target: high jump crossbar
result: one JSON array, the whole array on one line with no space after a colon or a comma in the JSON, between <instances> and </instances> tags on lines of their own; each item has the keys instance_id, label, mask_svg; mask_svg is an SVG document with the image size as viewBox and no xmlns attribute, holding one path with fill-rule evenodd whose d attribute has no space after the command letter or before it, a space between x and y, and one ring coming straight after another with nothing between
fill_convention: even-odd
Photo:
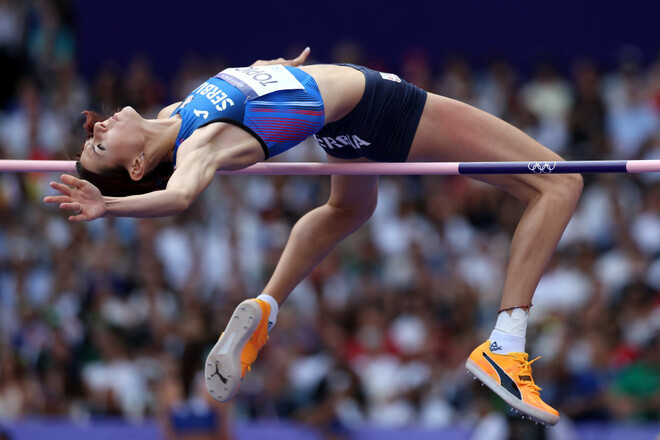
<instances>
[{"instance_id":1,"label":"high jump crossbar","mask_svg":"<svg viewBox=\"0 0 660 440\"><path fill-rule=\"evenodd\" d=\"M247 175L462 175L495 174L565 174L578 173L582 174L601 173L639 173L660 172L660 160L606 160L602 161L555 161L483 162L433 162L379 163L374 162L344 163L295 163L273 162L259 163L243 169L231 171L218 171L217 174ZM75 162L54 160L0 160L0 172L75 172Z\"/></svg>"}]
</instances>

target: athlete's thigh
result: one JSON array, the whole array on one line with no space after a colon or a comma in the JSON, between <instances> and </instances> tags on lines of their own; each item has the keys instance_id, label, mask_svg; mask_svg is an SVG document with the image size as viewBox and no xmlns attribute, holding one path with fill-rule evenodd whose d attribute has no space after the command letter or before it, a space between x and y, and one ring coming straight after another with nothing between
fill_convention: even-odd
<instances>
[{"instance_id":1,"label":"athlete's thigh","mask_svg":"<svg viewBox=\"0 0 660 440\"><path fill-rule=\"evenodd\" d=\"M331 178L331 191L328 203L334 206L353 211L372 211L375 207L377 201L378 185L378 176L344 175L333 175ZM328 155L329 162L338 163L372 162L366 159L356 159L348 160L338 159Z\"/></svg>"},{"instance_id":2,"label":"athlete's thigh","mask_svg":"<svg viewBox=\"0 0 660 440\"><path fill-rule=\"evenodd\" d=\"M471 162L494 161L557 161L562 160L560 156L545 147L517 128L494 116L461 102L433 94L429 94L411 149L408 160L413 161ZM555 176L518 175L482 175L475 178L501 187L519 198L525 198L548 184L555 184L562 179Z\"/></svg>"},{"instance_id":3,"label":"athlete's thigh","mask_svg":"<svg viewBox=\"0 0 660 440\"><path fill-rule=\"evenodd\" d=\"M507 122L476 108L455 100L429 93L428 98L409 155L409 160L414 161L422 160L431 161L505 161L528 160L562 160L559 156Z\"/></svg>"}]
</instances>

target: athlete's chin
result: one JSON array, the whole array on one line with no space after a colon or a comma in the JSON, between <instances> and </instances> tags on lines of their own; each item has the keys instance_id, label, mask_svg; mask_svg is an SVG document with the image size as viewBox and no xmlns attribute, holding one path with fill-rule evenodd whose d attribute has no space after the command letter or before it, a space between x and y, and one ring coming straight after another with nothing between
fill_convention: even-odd
<instances>
[{"instance_id":1,"label":"athlete's chin","mask_svg":"<svg viewBox=\"0 0 660 440\"><path fill-rule=\"evenodd\" d=\"M140 117L139 113L132 107L131 106L127 106L120 109L122 110L117 113L117 116L128 117L132 116L136 116Z\"/></svg>"}]
</instances>

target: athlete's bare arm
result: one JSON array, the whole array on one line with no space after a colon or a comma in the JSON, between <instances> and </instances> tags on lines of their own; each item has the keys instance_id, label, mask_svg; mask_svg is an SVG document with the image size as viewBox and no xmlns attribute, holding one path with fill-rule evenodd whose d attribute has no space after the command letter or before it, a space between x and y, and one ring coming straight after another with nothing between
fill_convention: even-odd
<instances>
[{"instance_id":1,"label":"athlete's bare arm","mask_svg":"<svg viewBox=\"0 0 660 440\"><path fill-rule=\"evenodd\" d=\"M168 182L166 189L139 195L124 197L104 197L95 186L88 182L69 175L61 175L62 183L52 181L50 186L62 194L57 196L48 196L43 201L47 203L58 203L61 209L73 210L76 214L69 217L70 221L88 221L105 216L142 217L160 217L174 215L186 210L209 184L215 175L216 170L234 170L244 168L264 159L264 153L258 141L243 130L231 124L215 123L198 130L182 144L179 150L177 167Z\"/></svg>"}]
</instances>

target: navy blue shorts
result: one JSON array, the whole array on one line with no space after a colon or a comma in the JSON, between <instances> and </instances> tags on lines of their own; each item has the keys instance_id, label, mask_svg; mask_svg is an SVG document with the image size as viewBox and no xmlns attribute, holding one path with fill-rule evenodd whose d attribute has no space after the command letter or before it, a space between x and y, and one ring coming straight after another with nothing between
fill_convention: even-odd
<instances>
[{"instance_id":1,"label":"navy blue shorts","mask_svg":"<svg viewBox=\"0 0 660 440\"><path fill-rule=\"evenodd\" d=\"M342 159L354 159L363 157L378 162L405 162L415 135L427 97L427 92L401 79L396 75L378 72L364 67L343 63L364 73L366 81L364 93L359 103L348 115L338 121L326 125L314 136L321 147L331 156Z\"/></svg>"}]
</instances>

